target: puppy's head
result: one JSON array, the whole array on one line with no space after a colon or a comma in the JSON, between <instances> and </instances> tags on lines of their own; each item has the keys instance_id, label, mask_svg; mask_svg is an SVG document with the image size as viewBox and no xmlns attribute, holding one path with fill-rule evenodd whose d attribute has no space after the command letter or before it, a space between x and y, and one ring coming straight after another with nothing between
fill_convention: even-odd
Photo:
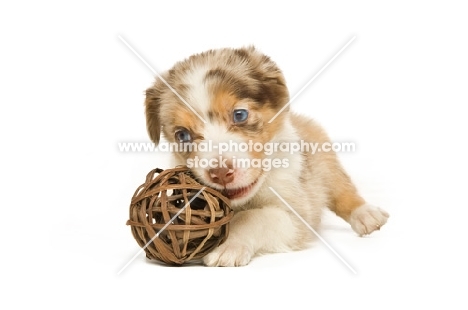
<instances>
[{"instance_id":1,"label":"puppy's head","mask_svg":"<svg viewBox=\"0 0 468 310\"><path fill-rule=\"evenodd\" d=\"M146 116L148 133L153 142L159 143L161 132L173 147L180 146L174 153L180 164L188 165L201 182L220 190L231 199L233 205L239 205L253 197L263 181L266 173L261 164L268 157L259 147L272 140L282 129L286 111L280 113L273 122L268 123L284 106L290 99L283 75L274 62L252 47L247 48L213 50L192 56L184 61L178 63L171 69L162 75L162 79L157 79L154 85L146 91Z\"/></svg>"}]
</instances>

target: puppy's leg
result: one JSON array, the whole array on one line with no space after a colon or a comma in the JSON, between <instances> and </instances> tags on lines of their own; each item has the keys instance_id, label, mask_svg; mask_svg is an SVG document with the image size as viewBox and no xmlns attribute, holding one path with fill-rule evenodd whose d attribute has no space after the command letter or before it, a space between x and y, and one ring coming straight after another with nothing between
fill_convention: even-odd
<instances>
[{"instance_id":1,"label":"puppy's leg","mask_svg":"<svg viewBox=\"0 0 468 310\"><path fill-rule=\"evenodd\" d=\"M332 199L329 208L349 223L355 232L361 236L372 233L373 231L378 230L386 223L389 216L387 212L377 207L367 204L364 200L358 193L355 187L352 183L349 177L337 163L331 182Z\"/></svg>"},{"instance_id":2,"label":"puppy's leg","mask_svg":"<svg viewBox=\"0 0 468 310\"><path fill-rule=\"evenodd\" d=\"M306 154L307 160L307 170L306 179L318 179L326 180L326 185L329 196L328 203L328 207L339 216L351 224L351 227L360 235L369 234L386 223L388 217L388 213L378 208L367 204L359 194L348 176L340 165L334 152L320 153L309 153L309 150ZM314 122L306 118L293 114L293 123L296 129L302 138L307 141L312 141L320 143L331 142L321 127ZM308 188L312 191L317 190L317 184L312 183Z\"/></svg>"},{"instance_id":3,"label":"puppy's leg","mask_svg":"<svg viewBox=\"0 0 468 310\"><path fill-rule=\"evenodd\" d=\"M297 227L291 213L284 209L272 206L247 210L236 213L230 223L230 227L229 236L225 242L202 259L206 266L240 266L247 265L255 254L261 252L284 252L292 249L293 244L297 234Z\"/></svg>"}]
</instances>

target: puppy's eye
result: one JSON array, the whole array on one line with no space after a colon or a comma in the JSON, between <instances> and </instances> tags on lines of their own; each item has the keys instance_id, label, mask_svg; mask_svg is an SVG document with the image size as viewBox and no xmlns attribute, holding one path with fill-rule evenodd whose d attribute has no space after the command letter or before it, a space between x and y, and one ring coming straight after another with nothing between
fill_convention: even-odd
<instances>
[{"instance_id":1,"label":"puppy's eye","mask_svg":"<svg viewBox=\"0 0 468 310\"><path fill-rule=\"evenodd\" d=\"M249 111L245 109L237 109L233 111L233 122L236 123L240 123L246 121L248 117Z\"/></svg>"},{"instance_id":2,"label":"puppy's eye","mask_svg":"<svg viewBox=\"0 0 468 310\"><path fill-rule=\"evenodd\" d=\"M180 129L175 132L175 137L176 141L181 142L190 142L192 139L190 132L186 129Z\"/></svg>"}]
</instances>

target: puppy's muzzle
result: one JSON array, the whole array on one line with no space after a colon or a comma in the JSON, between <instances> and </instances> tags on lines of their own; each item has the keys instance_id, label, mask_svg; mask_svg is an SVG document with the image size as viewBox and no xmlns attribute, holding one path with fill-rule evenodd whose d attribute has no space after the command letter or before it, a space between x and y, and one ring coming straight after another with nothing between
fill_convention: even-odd
<instances>
[{"instance_id":1,"label":"puppy's muzzle","mask_svg":"<svg viewBox=\"0 0 468 310\"><path fill-rule=\"evenodd\" d=\"M219 168L213 168L209 169L209 175L212 182L215 183L225 186L227 184L233 182L234 178L234 169L233 169L229 167L221 167Z\"/></svg>"}]
</instances>

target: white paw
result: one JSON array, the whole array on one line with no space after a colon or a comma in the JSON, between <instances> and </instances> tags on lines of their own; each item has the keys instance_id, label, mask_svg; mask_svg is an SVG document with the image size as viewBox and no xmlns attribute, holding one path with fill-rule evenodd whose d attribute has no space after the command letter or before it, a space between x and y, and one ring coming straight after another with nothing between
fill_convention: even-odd
<instances>
[{"instance_id":1,"label":"white paw","mask_svg":"<svg viewBox=\"0 0 468 310\"><path fill-rule=\"evenodd\" d=\"M349 222L353 230L361 236L369 234L376 230L380 230L380 227L384 225L389 217L389 213L379 208L366 204L361 206L352 212L350 218Z\"/></svg>"},{"instance_id":2,"label":"white paw","mask_svg":"<svg viewBox=\"0 0 468 310\"><path fill-rule=\"evenodd\" d=\"M236 243L229 242L229 238L225 243L221 245L208 254L203 258L203 263L207 266L215 267L216 266L228 267L241 266L245 266L250 262L252 257L254 253L247 245Z\"/></svg>"}]
</instances>

